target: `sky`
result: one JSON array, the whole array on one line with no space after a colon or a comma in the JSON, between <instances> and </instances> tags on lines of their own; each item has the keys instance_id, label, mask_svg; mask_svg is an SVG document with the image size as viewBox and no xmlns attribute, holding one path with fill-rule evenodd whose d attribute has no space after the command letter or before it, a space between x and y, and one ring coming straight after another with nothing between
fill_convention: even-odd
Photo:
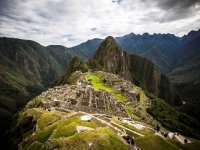
<instances>
[{"instance_id":1,"label":"sky","mask_svg":"<svg viewBox=\"0 0 200 150\"><path fill-rule=\"evenodd\" d=\"M110 35L115 37L125 35L130 33L141 34L147 32L151 34L156 33L169 33L174 34L177 36L182 36L193 30L198 30L200 27L200 0L0 0L0 37L10 37L33 40L45 46L55 44L70 47L74 46L93 38L104 38Z\"/></svg>"}]
</instances>

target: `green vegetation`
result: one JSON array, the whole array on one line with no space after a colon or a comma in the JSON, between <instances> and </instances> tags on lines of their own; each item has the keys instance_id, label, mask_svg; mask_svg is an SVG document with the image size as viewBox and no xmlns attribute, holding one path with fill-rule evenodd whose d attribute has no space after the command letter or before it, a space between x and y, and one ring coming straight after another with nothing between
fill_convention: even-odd
<instances>
[{"instance_id":1,"label":"green vegetation","mask_svg":"<svg viewBox=\"0 0 200 150\"><path fill-rule=\"evenodd\" d=\"M199 150L200 146L200 142L194 142L192 143L188 143L183 145L182 149L185 150Z\"/></svg>"},{"instance_id":2,"label":"green vegetation","mask_svg":"<svg viewBox=\"0 0 200 150\"><path fill-rule=\"evenodd\" d=\"M36 141L43 143L47 141L49 137L50 137L57 126L55 125L51 125L47 127L42 130L39 131L35 133L36 134L32 137L31 138L30 142L31 140L31 142Z\"/></svg>"},{"instance_id":3,"label":"green vegetation","mask_svg":"<svg viewBox=\"0 0 200 150\"><path fill-rule=\"evenodd\" d=\"M68 137L74 135L76 132L77 134L76 127L78 124L75 122L71 122L73 123L70 123L64 126L61 124L60 123L57 129L56 129L52 136L53 138Z\"/></svg>"},{"instance_id":4,"label":"green vegetation","mask_svg":"<svg viewBox=\"0 0 200 150\"><path fill-rule=\"evenodd\" d=\"M130 106L124 106L125 110L128 114L133 120L140 120L140 118L136 115L135 115L132 107Z\"/></svg>"},{"instance_id":5,"label":"green vegetation","mask_svg":"<svg viewBox=\"0 0 200 150\"><path fill-rule=\"evenodd\" d=\"M81 113L76 114L74 115L70 115L65 113L61 113L57 111L53 111L49 112L41 109L42 108L34 108L28 109L24 112L20 113L22 120L25 115L34 116L37 118L38 130L33 134L30 132L27 133L26 137L28 137L28 141L23 145L25 149L45 149L47 140L48 146L53 148L57 147L57 148L78 149L88 149L88 144L92 142L91 149L120 149L118 150L124 149L124 150L128 149L128 145L120 138L116 134L116 133L109 128L104 124L94 118L89 122L87 122L80 120ZM86 131L81 133L77 133L76 126L84 126L95 129L92 131ZM65 119L58 119L61 117ZM56 118L58 121L54 122ZM56 117L54 119L54 116L58 116ZM47 139L52 139L50 141Z\"/></svg>"},{"instance_id":6,"label":"green vegetation","mask_svg":"<svg viewBox=\"0 0 200 150\"><path fill-rule=\"evenodd\" d=\"M198 138L200 138L200 126L197 120L183 113L178 111L163 100L158 98L154 98L151 102L151 107L147 109L148 113L150 114L164 126L173 131L179 132L187 136L192 136Z\"/></svg>"},{"instance_id":7,"label":"green vegetation","mask_svg":"<svg viewBox=\"0 0 200 150\"><path fill-rule=\"evenodd\" d=\"M42 149L43 145L43 144L37 141L33 143L26 149L29 150L38 150Z\"/></svg>"},{"instance_id":8,"label":"green vegetation","mask_svg":"<svg viewBox=\"0 0 200 150\"><path fill-rule=\"evenodd\" d=\"M187 150L199 150L200 144L200 142L197 141L195 142L185 144L181 144L180 142L170 139L167 139L167 141L177 146L178 147L180 148L178 149Z\"/></svg>"},{"instance_id":9,"label":"green vegetation","mask_svg":"<svg viewBox=\"0 0 200 150\"><path fill-rule=\"evenodd\" d=\"M128 149L128 145L123 142L110 128L107 127L105 128L98 129L94 131L87 131L77 134L74 135L70 137L66 138L53 139L51 147L53 148L57 148L61 149L65 147L67 149L78 149L85 150L89 149L89 143L91 143L91 149L95 149L108 150L106 149L113 150L126 150Z\"/></svg>"},{"instance_id":10,"label":"green vegetation","mask_svg":"<svg viewBox=\"0 0 200 150\"><path fill-rule=\"evenodd\" d=\"M102 78L96 75L86 74L86 78L89 82L90 80L91 85L98 90L104 90L113 94L116 99L120 102L122 102L122 103L126 101L127 99L123 94L119 93L117 93L115 89L108 85L104 83L102 79L100 79Z\"/></svg>"},{"instance_id":11,"label":"green vegetation","mask_svg":"<svg viewBox=\"0 0 200 150\"><path fill-rule=\"evenodd\" d=\"M50 123L57 120L59 116L58 116L53 112L49 112L44 114L43 114L38 121L38 128L41 129L48 125Z\"/></svg>"},{"instance_id":12,"label":"green vegetation","mask_svg":"<svg viewBox=\"0 0 200 150\"><path fill-rule=\"evenodd\" d=\"M80 73L78 72L73 72L67 80L68 83L71 84L76 84L77 81L80 77Z\"/></svg>"},{"instance_id":13,"label":"green vegetation","mask_svg":"<svg viewBox=\"0 0 200 150\"><path fill-rule=\"evenodd\" d=\"M143 150L179 150L179 148L171 143L160 137L156 135L146 135L148 136L140 137L135 139L136 143L136 145L142 149Z\"/></svg>"}]
</instances>

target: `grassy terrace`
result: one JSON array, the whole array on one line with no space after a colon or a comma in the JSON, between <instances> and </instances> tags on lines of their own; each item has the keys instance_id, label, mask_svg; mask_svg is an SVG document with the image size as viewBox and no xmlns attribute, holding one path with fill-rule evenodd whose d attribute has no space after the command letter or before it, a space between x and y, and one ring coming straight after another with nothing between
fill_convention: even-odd
<instances>
[{"instance_id":1,"label":"grassy terrace","mask_svg":"<svg viewBox=\"0 0 200 150\"><path fill-rule=\"evenodd\" d=\"M96 75L86 74L86 77L87 81L90 81L92 86L98 90L104 90L113 94L116 99L120 102L122 102L122 103L126 101L128 99L122 94L117 92L115 89L108 85L104 83L103 82L101 78L102 77L100 77Z\"/></svg>"},{"instance_id":2,"label":"grassy terrace","mask_svg":"<svg viewBox=\"0 0 200 150\"><path fill-rule=\"evenodd\" d=\"M117 136L113 130L94 118L89 122L81 121L80 116L84 115L81 113L72 114L70 113L64 113L57 111L52 111L48 112L39 108L28 109L25 113L28 115L33 116L39 121L37 122L39 130L33 134L29 133L28 140L24 146L24 149L46 149L46 142L51 138L51 142L47 145L52 148L67 149L81 149L85 150L88 149L88 143L92 143L92 149L120 149L118 150L124 149L124 150L128 149L128 145L122 141L122 139ZM77 126L86 126L95 130L90 131L86 131L82 133L78 133L76 129ZM50 124L48 123L53 122Z\"/></svg>"},{"instance_id":3,"label":"grassy terrace","mask_svg":"<svg viewBox=\"0 0 200 150\"><path fill-rule=\"evenodd\" d=\"M96 131L86 131L78 134L74 134L74 135L67 138L64 138L54 139L53 138L51 147L55 147L61 149L78 149L85 150L92 149L99 150L97 149L108 150L125 150L129 149L128 145L123 142L122 141L110 128L106 127L103 128L101 128L94 130ZM92 143L90 148L89 149L88 143Z\"/></svg>"},{"instance_id":4,"label":"grassy terrace","mask_svg":"<svg viewBox=\"0 0 200 150\"><path fill-rule=\"evenodd\" d=\"M135 120L140 120L140 119L136 114L135 116L134 111L132 107L130 106L124 106L125 110L130 117Z\"/></svg>"},{"instance_id":5,"label":"grassy terrace","mask_svg":"<svg viewBox=\"0 0 200 150\"><path fill-rule=\"evenodd\" d=\"M148 136L140 137L135 139L137 146L138 146L143 150L179 150L179 148L173 144L166 140L156 135L146 135Z\"/></svg>"}]
</instances>

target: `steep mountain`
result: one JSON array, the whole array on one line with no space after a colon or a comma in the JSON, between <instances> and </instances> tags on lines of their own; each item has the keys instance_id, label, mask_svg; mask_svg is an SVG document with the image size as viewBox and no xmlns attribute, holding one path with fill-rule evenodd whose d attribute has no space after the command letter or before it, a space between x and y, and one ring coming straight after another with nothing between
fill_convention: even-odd
<instances>
[{"instance_id":1,"label":"steep mountain","mask_svg":"<svg viewBox=\"0 0 200 150\"><path fill-rule=\"evenodd\" d=\"M139 56L133 54L129 54L121 49L119 45L115 42L114 38L109 36L102 42L97 51L93 59L89 60L89 65L93 68L95 68L117 74L126 79L132 81L144 89L153 94L166 100L172 104L177 104L179 103L175 90L170 83L168 78L160 72L154 64L150 61L146 59Z\"/></svg>"},{"instance_id":2,"label":"steep mountain","mask_svg":"<svg viewBox=\"0 0 200 150\"><path fill-rule=\"evenodd\" d=\"M72 57L66 50L58 49L54 50L52 46L47 48L33 41L25 40L10 38L0 38L0 90L0 123L1 121L0 127L0 131L4 131L10 123L12 119L12 114L16 111L21 107L25 105L28 100L33 97L45 90L54 80L60 77L63 73L68 62Z\"/></svg>"},{"instance_id":3,"label":"steep mountain","mask_svg":"<svg viewBox=\"0 0 200 150\"><path fill-rule=\"evenodd\" d=\"M138 54L139 55L145 57L149 59L161 69L165 73L170 71L174 61L176 55L176 51L180 46L179 42L179 38L175 36L172 34L155 34L151 35L147 33L145 33L142 35L136 35L132 33L131 34L120 37L117 37L116 40L117 42L122 48L130 53Z\"/></svg>"},{"instance_id":4,"label":"steep mountain","mask_svg":"<svg viewBox=\"0 0 200 150\"><path fill-rule=\"evenodd\" d=\"M191 31L186 35L185 35L182 37L181 37L180 41L182 45L184 45L190 42L199 37L200 37L200 29L196 31L193 30Z\"/></svg>"},{"instance_id":5,"label":"steep mountain","mask_svg":"<svg viewBox=\"0 0 200 150\"><path fill-rule=\"evenodd\" d=\"M62 70L65 70L66 65L70 62L68 61L71 60L74 56L70 51L70 49L60 45L52 45L45 47L49 50L48 51L53 58L62 66Z\"/></svg>"},{"instance_id":6,"label":"steep mountain","mask_svg":"<svg viewBox=\"0 0 200 150\"><path fill-rule=\"evenodd\" d=\"M173 70L170 72L169 76L171 80L171 81L175 83L180 96L182 100L187 103L182 107L183 112L184 111L192 116L194 116L200 120L200 100L200 96L199 92L200 88L200 36L189 42L186 43L188 44L183 45L179 51L179 57L177 57L177 61L174 66L175 66Z\"/></svg>"},{"instance_id":7,"label":"steep mountain","mask_svg":"<svg viewBox=\"0 0 200 150\"><path fill-rule=\"evenodd\" d=\"M170 76L173 82L183 83L194 82L199 82L200 80L200 59L200 35L199 37L189 42L183 46L181 48L179 51L179 55L177 58L174 69L170 72L169 76Z\"/></svg>"},{"instance_id":8,"label":"steep mountain","mask_svg":"<svg viewBox=\"0 0 200 150\"><path fill-rule=\"evenodd\" d=\"M63 76L62 77L55 81L55 85L66 84L66 83L70 83L70 81L68 80L73 72L81 70L81 71L86 72L88 70L86 64L82 62L79 58L80 57L74 56L76 57L73 57L69 64L69 66L67 70Z\"/></svg>"}]
</instances>

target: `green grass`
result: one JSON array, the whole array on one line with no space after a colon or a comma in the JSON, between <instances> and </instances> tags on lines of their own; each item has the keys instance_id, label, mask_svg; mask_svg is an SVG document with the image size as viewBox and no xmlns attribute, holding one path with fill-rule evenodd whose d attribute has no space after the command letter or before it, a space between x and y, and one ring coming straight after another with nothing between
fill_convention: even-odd
<instances>
[{"instance_id":1,"label":"green grass","mask_svg":"<svg viewBox=\"0 0 200 150\"><path fill-rule=\"evenodd\" d=\"M26 115L34 116L36 120L37 119L38 119L46 112L40 108L34 108L32 109L27 109L26 113L28 114Z\"/></svg>"},{"instance_id":2,"label":"green grass","mask_svg":"<svg viewBox=\"0 0 200 150\"><path fill-rule=\"evenodd\" d=\"M54 125L49 126L45 128L44 129L39 131L35 133L36 134L32 136L31 139L32 143L34 141L37 141L43 143L47 141L50 136L51 136L53 132L56 128L57 127L54 123Z\"/></svg>"},{"instance_id":3,"label":"green grass","mask_svg":"<svg viewBox=\"0 0 200 150\"><path fill-rule=\"evenodd\" d=\"M171 139L167 139L167 141L175 145L181 149L184 150L199 150L200 146L200 142L196 142L198 141L194 142L185 144L182 144L178 141Z\"/></svg>"},{"instance_id":4,"label":"green grass","mask_svg":"<svg viewBox=\"0 0 200 150\"><path fill-rule=\"evenodd\" d=\"M133 108L130 106L124 106L125 111L126 111L131 118L135 120L140 120L140 118L136 115L133 113Z\"/></svg>"},{"instance_id":5,"label":"green grass","mask_svg":"<svg viewBox=\"0 0 200 150\"><path fill-rule=\"evenodd\" d=\"M199 150L200 148L200 142L194 142L192 143L184 144L182 148L184 149L182 150Z\"/></svg>"},{"instance_id":6,"label":"green grass","mask_svg":"<svg viewBox=\"0 0 200 150\"><path fill-rule=\"evenodd\" d=\"M123 94L119 93L113 93L115 98L120 102L122 102L122 103L126 101L127 99Z\"/></svg>"},{"instance_id":7,"label":"green grass","mask_svg":"<svg viewBox=\"0 0 200 150\"><path fill-rule=\"evenodd\" d=\"M98 75L93 75L87 74L86 77L87 81L90 81L92 86L98 90L104 90L113 94L116 99L120 102L122 102L122 103L126 101L127 99L125 96L120 93L117 93L115 89L108 85L104 83L103 82L101 78L102 77L96 76Z\"/></svg>"},{"instance_id":8,"label":"green grass","mask_svg":"<svg viewBox=\"0 0 200 150\"><path fill-rule=\"evenodd\" d=\"M140 137L135 139L136 143L137 146L143 150L179 150L179 148L173 144L160 137L156 135L146 135L148 136Z\"/></svg>"},{"instance_id":9,"label":"green grass","mask_svg":"<svg viewBox=\"0 0 200 150\"><path fill-rule=\"evenodd\" d=\"M185 114L179 111L172 106L171 106L166 102L164 100L157 98L155 98L151 100L151 108L150 106L147 110L147 112L151 115L165 127L170 130L173 131L175 131L190 137L200 138L200 126L197 120L196 120L192 117Z\"/></svg>"},{"instance_id":10,"label":"green grass","mask_svg":"<svg viewBox=\"0 0 200 150\"><path fill-rule=\"evenodd\" d=\"M57 113L53 112L47 112L41 116L38 121L38 128L41 129L45 127L47 125L49 124L47 123L50 123L58 119L58 116L54 115Z\"/></svg>"},{"instance_id":11,"label":"green grass","mask_svg":"<svg viewBox=\"0 0 200 150\"><path fill-rule=\"evenodd\" d=\"M76 132L77 134L76 127L78 124L74 122L70 123L66 125L63 126L62 124L59 124L58 128L55 130L52 136L52 138L53 138L68 137L74 135Z\"/></svg>"},{"instance_id":12,"label":"green grass","mask_svg":"<svg viewBox=\"0 0 200 150\"><path fill-rule=\"evenodd\" d=\"M43 146L45 144L43 144L39 142L35 141L35 142L31 144L28 148L26 148L24 149L31 150L40 150Z\"/></svg>"},{"instance_id":13,"label":"green grass","mask_svg":"<svg viewBox=\"0 0 200 150\"><path fill-rule=\"evenodd\" d=\"M51 139L50 145L53 144L53 147L65 148L70 149L88 149L88 143L91 142L93 143L93 149L127 149L127 145L109 128L104 124L94 118L89 122L87 122L80 120L81 113L66 117L66 119L62 120L58 120L54 123L52 125L48 125L48 123L57 118L50 118L54 115L58 116L63 114L60 114L56 111L52 111L50 112L43 110L40 108L34 108L32 109L27 109L26 114L28 115L32 115L36 116L37 119L39 119L38 123L40 127L38 131L37 131L33 134L29 133L28 140L24 146L25 149L41 149L45 148L45 144L48 139ZM92 131L86 131L82 133L77 133L76 128L78 126L84 126L89 127L95 129Z\"/></svg>"},{"instance_id":14,"label":"green grass","mask_svg":"<svg viewBox=\"0 0 200 150\"><path fill-rule=\"evenodd\" d=\"M178 140L170 139L166 139L167 141L173 144L182 149L183 148L183 144L181 144Z\"/></svg>"},{"instance_id":15,"label":"green grass","mask_svg":"<svg viewBox=\"0 0 200 150\"><path fill-rule=\"evenodd\" d=\"M52 136L52 138L68 137L74 135L76 132L77 134L76 127L77 126L84 126L92 128L96 128L97 126L97 125L96 121L93 121L97 119L93 119L89 122L81 121L79 116L78 116L64 120L59 121L55 124L57 124L57 128L54 132Z\"/></svg>"},{"instance_id":16,"label":"green grass","mask_svg":"<svg viewBox=\"0 0 200 150\"><path fill-rule=\"evenodd\" d=\"M82 121L80 118L81 115L77 115L79 116L73 116L67 119L56 122L62 126L67 125L73 122L74 122L80 125L89 127L94 128L98 126L95 124L94 123L92 120L89 122Z\"/></svg>"},{"instance_id":17,"label":"green grass","mask_svg":"<svg viewBox=\"0 0 200 150\"><path fill-rule=\"evenodd\" d=\"M123 142L110 128L106 127L107 128L103 128L93 131L86 131L72 136L67 138L63 138L55 139L52 141L52 147L56 147L60 149L64 148L69 149L78 149L85 150L89 149L88 143L92 143L91 148L91 149L112 150L126 150L128 149L128 145Z\"/></svg>"}]
</instances>

